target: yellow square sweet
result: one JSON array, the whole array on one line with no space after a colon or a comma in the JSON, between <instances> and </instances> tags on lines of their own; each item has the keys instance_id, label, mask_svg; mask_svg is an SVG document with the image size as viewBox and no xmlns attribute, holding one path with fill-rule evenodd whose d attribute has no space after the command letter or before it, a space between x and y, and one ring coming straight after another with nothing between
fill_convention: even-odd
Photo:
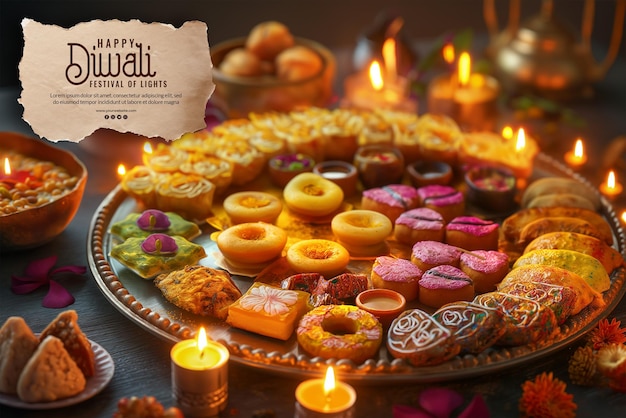
<instances>
[{"instance_id":1,"label":"yellow square sweet","mask_svg":"<svg viewBox=\"0 0 626 418\"><path fill-rule=\"evenodd\" d=\"M285 290L262 283L256 281L246 293L233 304L229 306L227 321L232 326L262 335L283 340L289 339L293 332L297 323L304 313L309 310L308 300L310 296L307 292L295 290Z\"/></svg>"}]
</instances>

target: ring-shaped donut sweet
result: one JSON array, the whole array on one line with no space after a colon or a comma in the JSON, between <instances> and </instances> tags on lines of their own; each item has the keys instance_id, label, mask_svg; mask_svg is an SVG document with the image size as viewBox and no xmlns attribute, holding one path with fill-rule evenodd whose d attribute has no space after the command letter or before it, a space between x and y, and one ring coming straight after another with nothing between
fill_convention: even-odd
<instances>
[{"instance_id":1,"label":"ring-shaped donut sweet","mask_svg":"<svg viewBox=\"0 0 626 418\"><path fill-rule=\"evenodd\" d=\"M283 196L285 203L292 211L303 215L315 217L328 215L339 209L343 202L344 194L340 186L321 176L313 173L300 173L288 182L283 191Z\"/></svg>"},{"instance_id":2,"label":"ring-shaped donut sweet","mask_svg":"<svg viewBox=\"0 0 626 418\"><path fill-rule=\"evenodd\" d=\"M282 203L279 198L269 193L258 191L244 191L231 194L224 199L223 207L233 224L237 224L249 222L259 222L274 223L278 217L282 210Z\"/></svg>"},{"instance_id":3,"label":"ring-shaped donut sweet","mask_svg":"<svg viewBox=\"0 0 626 418\"><path fill-rule=\"evenodd\" d=\"M287 241L287 234L283 229L272 224L261 222L252 222L239 224L228 228L220 233L217 237L217 245L226 260L234 265L247 266L267 262L279 257Z\"/></svg>"},{"instance_id":4,"label":"ring-shaped donut sweet","mask_svg":"<svg viewBox=\"0 0 626 418\"><path fill-rule=\"evenodd\" d=\"M383 329L381 324L371 313L352 305L322 305L306 313L300 321L296 333L298 342L303 349L313 357L348 359L358 364L373 357L377 352L383 339Z\"/></svg>"},{"instance_id":5,"label":"ring-shaped donut sweet","mask_svg":"<svg viewBox=\"0 0 626 418\"><path fill-rule=\"evenodd\" d=\"M318 273L327 278L331 278L345 271L349 262L350 256L348 252L343 246L336 242L330 240L320 239L309 239L300 241L294 244L287 250L286 259L291 268L298 273Z\"/></svg>"}]
</instances>

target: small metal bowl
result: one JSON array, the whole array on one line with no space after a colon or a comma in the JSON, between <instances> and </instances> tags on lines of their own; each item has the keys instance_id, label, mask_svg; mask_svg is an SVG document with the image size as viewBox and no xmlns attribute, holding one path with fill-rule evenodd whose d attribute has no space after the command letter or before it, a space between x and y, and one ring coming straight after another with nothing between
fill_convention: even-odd
<instances>
[{"instance_id":1,"label":"small metal bowl","mask_svg":"<svg viewBox=\"0 0 626 418\"><path fill-rule=\"evenodd\" d=\"M0 132L0 149L9 149L24 155L44 161L48 161L65 168L71 176L77 176L78 180L74 188L64 195L45 204L5 215L0 215L0 250L20 250L32 248L42 245L52 240L64 231L78 211L83 195L87 179L87 169L79 159L72 153L50 145L43 141L28 137L18 133L8 132Z\"/></svg>"}]
</instances>

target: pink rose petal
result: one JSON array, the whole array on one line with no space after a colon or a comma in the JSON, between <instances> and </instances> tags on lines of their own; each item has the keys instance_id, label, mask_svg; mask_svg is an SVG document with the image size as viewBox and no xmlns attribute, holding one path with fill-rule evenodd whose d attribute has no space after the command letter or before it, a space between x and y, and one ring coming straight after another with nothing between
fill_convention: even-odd
<instances>
[{"instance_id":1,"label":"pink rose petal","mask_svg":"<svg viewBox=\"0 0 626 418\"><path fill-rule=\"evenodd\" d=\"M75 299L66 289L55 281L50 279L49 285L50 283L48 294L43 298L42 305L47 308L63 308L68 306L74 303Z\"/></svg>"},{"instance_id":2,"label":"pink rose petal","mask_svg":"<svg viewBox=\"0 0 626 418\"><path fill-rule=\"evenodd\" d=\"M435 418L447 418L457 408L463 404L463 397L455 391L444 388L430 388L421 392L419 396L419 403L422 408L428 412Z\"/></svg>"},{"instance_id":3,"label":"pink rose petal","mask_svg":"<svg viewBox=\"0 0 626 418\"><path fill-rule=\"evenodd\" d=\"M57 260L57 256L54 255L43 259L36 260L30 263L26 268L24 274L29 277L37 280L46 281L48 277L49 272L55 264Z\"/></svg>"},{"instance_id":4,"label":"pink rose petal","mask_svg":"<svg viewBox=\"0 0 626 418\"><path fill-rule=\"evenodd\" d=\"M392 414L393 418L432 418L430 415L422 411L412 407L404 405L393 405L392 408Z\"/></svg>"},{"instance_id":5,"label":"pink rose petal","mask_svg":"<svg viewBox=\"0 0 626 418\"><path fill-rule=\"evenodd\" d=\"M465 410L459 415L459 418L489 418L490 414L486 403L481 395L477 393L472 400Z\"/></svg>"}]
</instances>

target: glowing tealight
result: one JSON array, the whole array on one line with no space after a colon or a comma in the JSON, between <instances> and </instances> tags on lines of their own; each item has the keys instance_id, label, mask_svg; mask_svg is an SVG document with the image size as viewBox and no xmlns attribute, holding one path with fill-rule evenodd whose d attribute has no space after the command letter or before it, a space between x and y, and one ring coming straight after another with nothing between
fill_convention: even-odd
<instances>
[{"instance_id":1,"label":"glowing tealight","mask_svg":"<svg viewBox=\"0 0 626 418\"><path fill-rule=\"evenodd\" d=\"M382 76L380 64L375 59L370 66L369 72L369 76L372 87L377 91L382 90L384 84Z\"/></svg>"},{"instance_id":2,"label":"glowing tealight","mask_svg":"<svg viewBox=\"0 0 626 418\"><path fill-rule=\"evenodd\" d=\"M586 155L584 154L583 143L581 139L577 139L573 150L566 153L564 157L565 162L573 169L578 169L586 163L587 159Z\"/></svg>"},{"instance_id":3,"label":"glowing tealight","mask_svg":"<svg viewBox=\"0 0 626 418\"><path fill-rule=\"evenodd\" d=\"M5 157L4 162L4 171L5 175L10 175L11 173L11 166L8 157Z\"/></svg>"},{"instance_id":4,"label":"glowing tealight","mask_svg":"<svg viewBox=\"0 0 626 418\"><path fill-rule=\"evenodd\" d=\"M517 133L516 146L516 152L520 152L524 150L526 145L526 143L525 132L523 128L519 128Z\"/></svg>"},{"instance_id":5,"label":"glowing tealight","mask_svg":"<svg viewBox=\"0 0 626 418\"><path fill-rule=\"evenodd\" d=\"M126 173L126 167L122 164L120 163L117 168L117 173L119 177L123 177Z\"/></svg>"},{"instance_id":6,"label":"glowing tealight","mask_svg":"<svg viewBox=\"0 0 626 418\"><path fill-rule=\"evenodd\" d=\"M143 151L147 154L152 154L152 147L150 143L149 142L145 142L143 147Z\"/></svg>"},{"instance_id":7,"label":"glowing tealight","mask_svg":"<svg viewBox=\"0 0 626 418\"><path fill-rule=\"evenodd\" d=\"M510 126L506 126L502 129L502 133L501 134L503 138L509 140L513 138L513 128Z\"/></svg>"},{"instance_id":8,"label":"glowing tealight","mask_svg":"<svg viewBox=\"0 0 626 418\"><path fill-rule=\"evenodd\" d=\"M393 38L389 38L384 41L382 53L385 66L386 72L388 78L395 78L397 71L396 43Z\"/></svg>"},{"instance_id":9,"label":"glowing tealight","mask_svg":"<svg viewBox=\"0 0 626 418\"><path fill-rule=\"evenodd\" d=\"M612 169L608 174L607 178L605 183L601 184L600 189L601 193L610 199L616 198L617 196L621 194L623 190L623 186L617 181L615 173Z\"/></svg>"},{"instance_id":10,"label":"glowing tealight","mask_svg":"<svg viewBox=\"0 0 626 418\"><path fill-rule=\"evenodd\" d=\"M469 53L464 52L459 56L458 69L458 79L460 86L464 86L468 85L470 79L471 71L471 59Z\"/></svg>"},{"instance_id":11,"label":"glowing tealight","mask_svg":"<svg viewBox=\"0 0 626 418\"><path fill-rule=\"evenodd\" d=\"M455 50L453 45L449 43L447 43L442 49L442 55L444 60L447 64L451 64L454 62L455 58Z\"/></svg>"},{"instance_id":12,"label":"glowing tealight","mask_svg":"<svg viewBox=\"0 0 626 418\"><path fill-rule=\"evenodd\" d=\"M323 416L344 417L352 416L352 409L356 400L356 393L352 386L336 380L333 367L329 365L324 379L315 379L307 380L299 384L296 390L296 418L323 415Z\"/></svg>"}]
</instances>

